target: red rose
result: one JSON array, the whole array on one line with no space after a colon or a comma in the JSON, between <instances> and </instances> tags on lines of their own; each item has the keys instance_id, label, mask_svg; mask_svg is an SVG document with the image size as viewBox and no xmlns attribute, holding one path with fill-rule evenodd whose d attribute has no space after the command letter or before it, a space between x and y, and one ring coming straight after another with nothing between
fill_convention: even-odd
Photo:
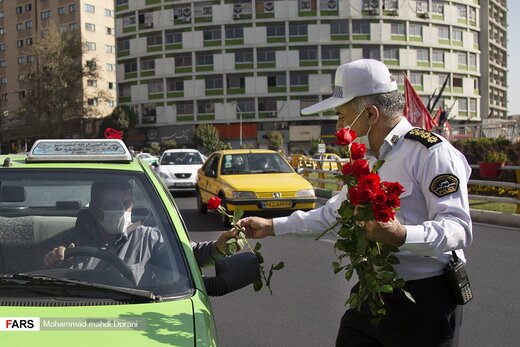
<instances>
[{"instance_id":1,"label":"red rose","mask_svg":"<svg viewBox=\"0 0 520 347\"><path fill-rule=\"evenodd\" d=\"M353 205L359 205L361 202L360 196L361 190L357 187L351 187L353 188L349 188L348 192L349 200L352 206Z\"/></svg>"},{"instance_id":2,"label":"red rose","mask_svg":"<svg viewBox=\"0 0 520 347\"><path fill-rule=\"evenodd\" d=\"M400 183L396 182L383 182L384 187L385 187L388 194L393 195L399 196L404 192L404 188Z\"/></svg>"},{"instance_id":3,"label":"red rose","mask_svg":"<svg viewBox=\"0 0 520 347\"><path fill-rule=\"evenodd\" d=\"M391 207L392 208L396 208L400 207L400 200L398 196L396 195L390 194L392 195L388 195L387 200L387 206Z\"/></svg>"},{"instance_id":4,"label":"red rose","mask_svg":"<svg viewBox=\"0 0 520 347\"><path fill-rule=\"evenodd\" d=\"M365 160L355 160L352 165L352 168L354 176L359 179L361 177L370 173L370 169L367 161Z\"/></svg>"},{"instance_id":5,"label":"red rose","mask_svg":"<svg viewBox=\"0 0 520 347\"><path fill-rule=\"evenodd\" d=\"M373 207L373 211L375 220L379 222L384 222L384 223L388 222L395 217L395 213L392 209L386 208L382 209Z\"/></svg>"},{"instance_id":6,"label":"red rose","mask_svg":"<svg viewBox=\"0 0 520 347\"><path fill-rule=\"evenodd\" d=\"M336 132L337 141L336 144L341 145L348 145L352 143L357 136L355 132L349 128L342 128Z\"/></svg>"},{"instance_id":7,"label":"red rose","mask_svg":"<svg viewBox=\"0 0 520 347\"><path fill-rule=\"evenodd\" d=\"M213 197L208 200L207 208L210 210L214 210L218 208L221 204L221 200L222 201L219 197Z\"/></svg>"},{"instance_id":8,"label":"red rose","mask_svg":"<svg viewBox=\"0 0 520 347\"><path fill-rule=\"evenodd\" d=\"M342 171L343 175L348 176L352 174L352 164L350 163L345 163L342 168Z\"/></svg>"},{"instance_id":9,"label":"red rose","mask_svg":"<svg viewBox=\"0 0 520 347\"><path fill-rule=\"evenodd\" d=\"M375 191L372 198L374 206L375 205L385 205L387 202L387 196L383 190L381 189L377 189L379 190Z\"/></svg>"},{"instance_id":10,"label":"red rose","mask_svg":"<svg viewBox=\"0 0 520 347\"><path fill-rule=\"evenodd\" d=\"M366 203L371 201L373 197L373 193L372 190L365 188L364 187L361 191L360 196L361 201Z\"/></svg>"},{"instance_id":11,"label":"red rose","mask_svg":"<svg viewBox=\"0 0 520 347\"><path fill-rule=\"evenodd\" d=\"M380 185L380 178L378 174L374 173L369 173L359 178L359 185L373 190L379 187Z\"/></svg>"},{"instance_id":12,"label":"red rose","mask_svg":"<svg viewBox=\"0 0 520 347\"><path fill-rule=\"evenodd\" d=\"M366 152L366 145L355 142L353 142L352 144L351 142L350 149L351 159L353 160L362 159L364 156Z\"/></svg>"}]
</instances>

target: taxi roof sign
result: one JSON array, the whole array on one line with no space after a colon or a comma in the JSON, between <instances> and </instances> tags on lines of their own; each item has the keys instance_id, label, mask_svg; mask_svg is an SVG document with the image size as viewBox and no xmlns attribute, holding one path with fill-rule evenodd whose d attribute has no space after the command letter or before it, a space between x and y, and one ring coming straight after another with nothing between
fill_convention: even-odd
<instances>
[{"instance_id":1,"label":"taxi roof sign","mask_svg":"<svg viewBox=\"0 0 520 347\"><path fill-rule=\"evenodd\" d=\"M61 162L83 162L87 161L104 162L128 162L132 161L132 156L123 141L115 139L46 139L42 140L37 140L32 147L26 159L29 162L40 162L44 161Z\"/></svg>"}]
</instances>

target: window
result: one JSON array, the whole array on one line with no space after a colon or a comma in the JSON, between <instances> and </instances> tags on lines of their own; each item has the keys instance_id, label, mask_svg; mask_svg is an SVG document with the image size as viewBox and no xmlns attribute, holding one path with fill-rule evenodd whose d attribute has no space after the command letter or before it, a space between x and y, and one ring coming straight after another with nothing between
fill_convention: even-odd
<instances>
[{"instance_id":1,"label":"window","mask_svg":"<svg viewBox=\"0 0 520 347\"><path fill-rule=\"evenodd\" d=\"M267 37L285 37L285 24L283 23L271 23L273 24L269 25L266 27L267 31Z\"/></svg>"},{"instance_id":2,"label":"window","mask_svg":"<svg viewBox=\"0 0 520 347\"><path fill-rule=\"evenodd\" d=\"M338 46L322 46L322 59L325 60L339 60L340 58L340 47Z\"/></svg>"},{"instance_id":3,"label":"window","mask_svg":"<svg viewBox=\"0 0 520 347\"><path fill-rule=\"evenodd\" d=\"M257 51L257 61L260 62L274 62L276 54L274 49L264 48L258 48Z\"/></svg>"},{"instance_id":4,"label":"window","mask_svg":"<svg viewBox=\"0 0 520 347\"><path fill-rule=\"evenodd\" d=\"M289 26L289 35L292 36L307 36L308 34L308 28L307 23L290 23Z\"/></svg>"},{"instance_id":5,"label":"window","mask_svg":"<svg viewBox=\"0 0 520 347\"><path fill-rule=\"evenodd\" d=\"M32 9L32 4L30 3L28 4L26 4L25 7L25 12L31 11Z\"/></svg>"},{"instance_id":6,"label":"window","mask_svg":"<svg viewBox=\"0 0 520 347\"><path fill-rule=\"evenodd\" d=\"M129 4L128 3L128 0L116 0L116 6L125 5Z\"/></svg>"},{"instance_id":7,"label":"window","mask_svg":"<svg viewBox=\"0 0 520 347\"><path fill-rule=\"evenodd\" d=\"M266 98L259 98L258 103L258 111L261 112L273 112L275 117L276 116L277 110L277 103L276 99Z\"/></svg>"},{"instance_id":8,"label":"window","mask_svg":"<svg viewBox=\"0 0 520 347\"><path fill-rule=\"evenodd\" d=\"M132 60L124 62L124 72L127 73L135 72L138 70L137 65L137 60L135 59L133 60Z\"/></svg>"},{"instance_id":9,"label":"window","mask_svg":"<svg viewBox=\"0 0 520 347\"><path fill-rule=\"evenodd\" d=\"M223 87L223 81L222 76L207 76L205 79L205 85L206 89L222 89Z\"/></svg>"},{"instance_id":10,"label":"window","mask_svg":"<svg viewBox=\"0 0 520 347\"><path fill-rule=\"evenodd\" d=\"M23 56L19 57L18 56L17 61L18 65L24 64L25 62L25 57Z\"/></svg>"},{"instance_id":11,"label":"window","mask_svg":"<svg viewBox=\"0 0 520 347\"><path fill-rule=\"evenodd\" d=\"M213 65L213 54L211 53L207 54L209 53L200 52L202 53L196 53L196 64L197 66L208 65Z\"/></svg>"},{"instance_id":12,"label":"window","mask_svg":"<svg viewBox=\"0 0 520 347\"><path fill-rule=\"evenodd\" d=\"M317 60L317 49L315 46L311 46L309 47L303 47L299 48L299 57L300 61L305 60Z\"/></svg>"},{"instance_id":13,"label":"window","mask_svg":"<svg viewBox=\"0 0 520 347\"><path fill-rule=\"evenodd\" d=\"M118 39L117 42L117 49L120 51L126 51L130 49L130 40L128 39Z\"/></svg>"},{"instance_id":14,"label":"window","mask_svg":"<svg viewBox=\"0 0 520 347\"><path fill-rule=\"evenodd\" d=\"M17 47L19 47L19 48L24 46L24 41L22 40L17 40Z\"/></svg>"},{"instance_id":15,"label":"window","mask_svg":"<svg viewBox=\"0 0 520 347\"><path fill-rule=\"evenodd\" d=\"M26 58L27 63L32 63L33 61L33 57L32 55L28 55Z\"/></svg>"},{"instance_id":16,"label":"window","mask_svg":"<svg viewBox=\"0 0 520 347\"><path fill-rule=\"evenodd\" d=\"M175 55L175 66L178 67L191 67L192 65L192 55L189 53L185 54Z\"/></svg>"},{"instance_id":17,"label":"window","mask_svg":"<svg viewBox=\"0 0 520 347\"><path fill-rule=\"evenodd\" d=\"M108 89L110 90L114 89L114 83L112 82L108 82L107 85Z\"/></svg>"},{"instance_id":18,"label":"window","mask_svg":"<svg viewBox=\"0 0 520 347\"><path fill-rule=\"evenodd\" d=\"M97 65L95 60L87 60L86 62L86 66L92 69L96 68Z\"/></svg>"},{"instance_id":19,"label":"window","mask_svg":"<svg viewBox=\"0 0 520 347\"><path fill-rule=\"evenodd\" d=\"M0 77L0 84L4 85L7 84L7 77Z\"/></svg>"},{"instance_id":20,"label":"window","mask_svg":"<svg viewBox=\"0 0 520 347\"><path fill-rule=\"evenodd\" d=\"M477 61L477 57L475 53L469 53L469 66L474 68L477 66L476 59Z\"/></svg>"},{"instance_id":21,"label":"window","mask_svg":"<svg viewBox=\"0 0 520 347\"><path fill-rule=\"evenodd\" d=\"M348 21L346 20L334 20L330 22L330 31L331 35L344 35L349 33L348 26Z\"/></svg>"},{"instance_id":22,"label":"window","mask_svg":"<svg viewBox=\"0 0 520 347\"><path fill-rule=\"evenodd\" d=\"M167 91L170 92L183 91L184 89L184 81L183 79L175 78L168 78L166 82L167 87Z\"/></svg>"},{"instance_id":23,"label":"window","mask_svg":"<svg viewBox=\"0 0 520 347\"><path fill-rule=\"evenodd\" d=\"M457 54L458 58L458 64L466 66L467 64L467 54L464 52L463 54L462 52Z\"/></svg>"},{"instance_id":24,"label":"window","mask_svg":"<svg viewBox=\"0 0 520 347\"><path fill-rule=\"evenodd\" d=\"M159 33L154 33L147 35L147 46L153 46L162 45L162 32L157 32Z\"/></svg>"},{"instance_id":25,"label":"window","mask_svg":"<svg viewBox=\"0 0 520 347\"><path fill-rule=\"evenodd\" d=\"M4 11L0 11L0 18L4 18L5 16Z\"/></svg>"},{"instance_id":26,"label":"window","mask_svg":"<svg viewBox=\"0 0 520 347\"><path fill-rule=\"evenodd\" d=\"M19 31L23 30L23 23L17 23L16 26L16 30Z\"/></svg>"},{"instance_id":27,"label":"window","mask_svg":"<svg viewBox=\"0 0 520 347\"><path fill-rule=\"evenodd\" d=\"M70 25L69 23L69 28L72 32L73 31L77 30L77 23L72 23Z\"/></svg>"},{"instance_id":28,"label":"window","mask_svg":"<svg viewBox=\"0 0 520 347\"><path fill-rule=\"evenodd\" d=\"M0 67L6 67L7 65L6 60L0 60Z\"/></svg>"},{"instance_id":29,"label":"window","mask_svg":"<svg viewBox=\"0 0 520 347\"><path fill-rule=\"evenodd\" d=\"M293 86L308 86L309 82L309 77L307 72L291 72L290 75L290 85Z\"/></svg>"},{"instance_id":30,"label":"window","mask_svg":"<svg viewBox=\"0 0 520 347\"><path fill-rule=\"evenodd\" d=\"M73 13L76 12L76 4L70 4L69 7L69 13Z\"/></svg>"},{"instance_id":31,"label":"window","mask_svg":"<svg viewBox=\"0 0 520 347\"><path fill-rule=\"evenodd\" d=\"M410 75L410 82L414 85L422 85L423 83L423 74L419 72L411 72Z\"/></svg>"},{"instance_id":32,"label":"window","mask_svg":"<svg viewBox=\"0 0 520 347\"><path fill-rule=\"evenodd\" d=\"M156 80L152 80L148 81L148 93L160 93L164 91L163 81L162 79L158 79Z\"/></svg>"},{"instance_id":33,"label":"window","mask_svg":"<svg viewBox=\"0 0 520 347\"><path fill-rule=\"evenodd\" d=\"M141 71L150 70L154 70L155 68L155 59L153 58L141 58L140 65L140 69Z\"/></svg>"},{"instance_id":34,"label":"window","mask_svg":"<svg viewBox=\"0 0 520 347\"><path fill-rule=\"evenodd\" d=\"M245 78L244 76L236 75L228 75L227 80L227 88L245 88Z\"/></svg>"},{"instance_id":35,"label":"window","mask_svg":"<svg viewBox=\"0 0 520 347\"><path fill-rule=\"evenodd\" d=\"M432 12L434 13L443 15L444 11L444 3L443 5L444 0L432 0Z\"/></svg>"},{"instance_id":36,"label":"window","mask_svg":"<svg viewBox=\"0 0 520 347\"><path fill-rule=\"evenodd\" d=\"M213 27L211 28L210 28L203 30L203 38L205 41L220 40L221 40L221 31L220 27Z\"/></svg>"},{"instance_id":37,"label":"window","mask_svg":"<svg viewBox=\"0 0 520 347\"><path fill-rule=\"evenodd\" d=\"M97 98L91 98L87 99L87 102L89 106L97 106L98 104L98 102Z\"/></svg>"},{"instance_id":38,"label":"window","mask_svg":"<svg viewBox=\"0 0 520 347\"><path fill-rule=\"evenodd\" d=\"M22 6L18 6L17 8L16 6L16 13L19 14L23 13L23 8Z\"/></svg>"},{"instance_id":39,"label":"window","mask_svg":"<svg viewBox=\"0 0 520 347\"><path fill-rule=\"evenodd\" d=\"M87 86L92 87L97 87L97 80L87 80Z\"/></svg>"},{"instance_id":40,"label":"window","mask_svg":"<svg viewBox=\"0 0 520 347\"><path fill-rule=\"evenodd\" d=\"M194 107L193 102L189 101L183 101L185 102L180 102L176 103L176 107L177 115L193 115L194 113Z\"/></svg>"},{"instance_id":41,"label":"window","mask_svg":"<svg viewBox=\"0 0 520 347\"><path fill-rule=\"evenodd\" d=\"M114 53L115 51L115 46L109 45L105 45L105 52L108 53Z\"/></svg>"},{"instance_id":42,"label":"window","mask_svg":"<svg viewBox=\"0 0 520 347\"><path fill-rule=\"evenodd\" d=\"M58 15L61 16L65 15L65 7L59 7L58 10Z\"/></svg>"},{"instance_id":43,"label":"window","mask_svg":"<svg viewBox=\"0 0 520 347\"><path fill-rule=\"evenodd\" d=\"M5 28L4 27L0 27L0 35L4 35L5 33Z\"/></svg>"},{"instance_id":44,"label":"window","mask_svg":"<svg viewBox=\"0 0 520 347\"><path fill-rule=\"evenodd\" d=\"M418 24L410 24L409 27L409 35L414 36L421 36L422 38L422 25Z\"/></svg>"},{"instance_id":45,"label":"window","mask_svg":"<svg viewBox=\"0 0 520 347\"><path fill-rule=\"evenodd\" d=\"M468 110L468 104L467 99L461 99L463 98L459 99L458 100L458 106L459 112L467 112Z\"/></svg>"},{"instance_id":46,"label":"window","mask_svg":"<svg viewBox=\"0 0 520 347\"><path fill-rule=\"evenodd\" d=\"M49 19L51 16L51 11L49 10L45 10L47 11L42 11L41 14L41 19L44 20Z\"/></svg>"},{"instance_id":47,"label":"window","mask_svg":"<svg viewBox=\"0 0 520 347\"><path fill-rule=\"evenodd\" d=\"M353 20L352 23L352 33L354 34L361 35L365 35L370 34L370 23L367 21Z\"/></svg>"},{"instance_id":48,"label":"window","mask_svg":"<svg viewBox=\"0 0 520 347\"><path fill-rule=\"evenodd\" d=\"M380 60L381 56L380 51L380 47L378 46L364 46L363 49L363 58L366 59L371 59ZM334 80L334 75L333 78Z\"/></svg>"},{"instance_id":49,"label":"window","mask_svg":"<svg viewBox=\"0 0 520 347\"><path fill-rule=\"evenodd\" d=\"M113 10L107 9L105 7L104 14L105 12L105 16L110 17L114 17L114 12Z\"/></svg>"},{"instance_id":50,"label":"window","mask_svg":"<svg viewBox=\"0 0 520 347\"><path fill-rule=\"evenodd\" d=\"M477 104L476 99L470 99L469 106L469 111L472 113L476 113L477 111Z\"/></svg>"},{"instance_id":51,"label":"window","mask_svg":"<svg viewBox=\"0 0 520 347\"><path fill-rule=\"evenodd\" d=\"M454 73L452 81L453 83L453 87L463 88L463 77L460 75L455 75Z\"/></svg>"},{"instance_id":52,"label":"window","mask_svg":"<svg viewBox=\"0 0 520 347\"><path fill-rule=\"evenodd\" d=\"M214 102L210 101L198 101L197 104L197 114L211 114L215 112L215 106Z\"/></svg>"},{"instance_id":53,"label":"window","mask_svg":"<svg viewBox=\"0 0 520 347\"><path fill-rule=\"evenodd\" d=\"M91 23L85 23L85 30L88 31L95 32L95 24Z\"/></svg>"},{"instance_id":54,"label":"window","mask_svg":"<svg viewBox=\"0 0 520 347\"><path fill-rule=\"evenodd\" d=\"M444 52L441 50L433 50L432 53L432 62L443 63L444 65Z\"/></svg>"},{"instance_id":55,"label":"window","mask_svg":"<svg viewBox=\"0 0 520 347\"><path fill-rule=\"evenodd\" d=\"M105 33L108 35L114 35L115 33L115 32L114 28L108 27L106 27Z\"/></svg>"},{"instance_id":56,"label":"window","mask_svg":"<svg viewBox=\"0 0 520 347\"><path fill-rule=\"evenodd\" d=\"M241 112L251 112L251 113L255 112L255 100L253 99L238 99L237 102L238 107Z\"/></svg>"},{"instance_id":57,"label":"window","mask_svg":"<svg viewBox=\"0 0 520 347\"><path fill-rule=\"evenodd\" d=\"M34 26L33 25L32 21L28 21L25 23L26 29L30 29Z\"/></svg>"},{"instance_id":58,"label":"window","mask_svg":"<svg viewBox=\"0 0 520 347\"><path fill-rule=\"evenodd\" d=\"M279 87L286 86L286 75L283 71L283 73L279 73L274 75L268 76L267 80L268 82L268 87Z\"/></svg>"},{"instance_id":59,"label":"window","mask_svg":"<svg viewBox=\"0 0 520 347\"><path fill-rule=\"evenodd\" d=\"M459 29L453 28L452 35L453 33L453 41L457 41L462 42L463 38L463 34L461 29Z\"/></svg>"},{"instance_id":60,"label":"window","mask_svg":"<svg viewBox=\"0 0 520 347\"><path fill-rule=\"evenodd\" d=\"M95 7L94 5L86 4L85 5L85 12L91 13L95 13Z\"/></svg>"},{"instance_id":61,"label":"window","mask_svg":"<svg viewBox=\"0 0 520 347\"><path fill-rule=\"evenodd\" d=\"M26 46L29 46L33 44L33 39L31 38L26 38Z\"/></svg>"},{"instance_id":62,"label":"window","mask_svg":"<svg viewBox=\"0 0 520 347\"><path fill-rule=\"evenodd\" d=\"M234 52L235 56L235 62L238 63L253 63L253 50L251 49L245 49L243 50L238 50Z\"/></svg>"},{"instance_id":63,"label":"window","mask_svg":"<svg viewBox=\"0 0 520 347\"><path fill-rule=\"evenodd\" d=\"M168 44L182 43L182 32L180 31L166 31L165 34L165 43Z\"/></svg>"},{"instance_id":64,"label":"window","mask_svg":"<svg viewBox=\"0 0 520 347\"><path fill-rule=\"evenodd\" d=\"M404 36L405 34L405 24L403 23L392 23L391 26L391 34L394 35L399 35Z\"/></svg>"},{"instance_id":65,"label":"window","mask_svg":"<svg viewBox=\"0 0 520 347\"><path fill-rule=\"evenodd\" d=\"M106 66L106 71L115 71L116 69L116 64L107 63Z\"/></svg>"},{"instance_id":66,"label":"window","mask_svg":"<svg viewBox=\"0 0 520 347\"><path fill-rule=\"evenodd\" d=\"M393 47L385 46L384 49L384 59L391 60L399 60L399 50L397 47Z\"/></svg>"},{"instance_id":67,"label":"window","mask_svg":"<svg viewBox=\"0 0 520 347\"><path fill-rule=\"evenodd\" d=\"M0 51L5 51L5 43L0 43Z\"/></svg>"},{"instance_id":68,"label":"window","mask_svg":"<svg viewBox=\"0 0 520 347\"><path fill-rule=\"evenodd\" d=\"M450 40L449 39L449 28L445 26L439 26L438 29L438 35L440 39Z\"/></svg>"},{"instance_id":69,"label":"window","mask_svg":"<svg viewBox=\"0 0 520 347\"><path fill-rule=\"evenodd\" d=\"M467 9L465 5L456 5L457 12L457 16L460 18L462 18L466 19L467 17Z\"/></svg>"},{"instance_id":70,"label":"window","mask_svg":"<svg viewBox=\"0 0 520 347\"><path fill-rule=\"evenodd\" d=\"M244 37L244 31L242 26L227 26L225 29L226 40L227 39L240 39Z\"/></svg>"},{"instance_id":71,"label":"window","mask_svg":"<svg viewBox=\"0 0 520 347\"><path fill-rule=\"evenodd\" d=\"M26 75L25 73L21 73L19 74L18 75L18 81L24 81L26 79Z\"/></svg>"},{"instance_id":72,"label":"window","mask_svg":"<svg viewBox=\"0 0 520 347\"><path fill-rule=\"evenodd\" d=\"M107 106L112 107L116 106L115 105L115 101L113 100L107 100Z\"/></svg>"},{"instance_id":73,"label":"window","mask_svg":"<svg viewBox=\"0 0 520 347\"><path fill-rule=\"evenodd\" d=\"M96 43L87 41L86 43L85 41L85 45L87 49L88 50L96 50Z\"/></svg>"},{"instance_id":74,"label":"window","mask_svg":"<svg viewBox=\"0 0 520 347\"><path fill-rule=\"evenodd\" d=\"M428 62L429 60L429 50L427 49L418 49L416 50L417 54L417 61L424 61Z\"/></svg>"}]
</instances>

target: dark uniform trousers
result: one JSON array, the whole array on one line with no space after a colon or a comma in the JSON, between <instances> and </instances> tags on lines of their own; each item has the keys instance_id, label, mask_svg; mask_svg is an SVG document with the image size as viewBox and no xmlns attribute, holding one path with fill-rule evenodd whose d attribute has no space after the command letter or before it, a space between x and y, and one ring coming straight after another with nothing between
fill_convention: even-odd
<instances>
[{"instance_id":1,"label":"dark uniform trousers","mask_svg":"<svg viewBox=\"0 0 520 347\"><path fill-rule=\"evenodd\" d=\"M392 294L385 294L384 298L386 313L377 327L371 324L372 316L367 306L360 311L349 309L342 318L336 342L336 347L351 347L394 346L403 347L458 346L458 338L462 317L462 306L455 304L444 275L420 280L407 281L405 289L411 293L416 303L411 302L399 289ZM353 290L357 289L356 285Z\"/></svg>"}]
</instances>

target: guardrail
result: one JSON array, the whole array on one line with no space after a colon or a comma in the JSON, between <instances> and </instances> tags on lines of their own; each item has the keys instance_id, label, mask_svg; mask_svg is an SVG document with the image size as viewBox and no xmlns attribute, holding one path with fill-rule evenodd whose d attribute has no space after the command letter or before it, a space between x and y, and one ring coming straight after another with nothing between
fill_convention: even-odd
<instances>
[{"instance_id":1,"label":"guardrail","mask_svg":"<svg viewBox=\"0 0 520 347\"><path fill-rule=\"evenodd\" d=\"M327 197L337 194L344 184L341 180L335 180L327 179L326 176L335 173L340 173L342 165L348 160L337 162L333 162L335 165L334 170L331 161L323 161L312 159L298 164L298 171L317 188L328 192L330 193L325 193ZM506 188L520 189L520 166L502 166L501 171L512 170L516 172L517 183L496 181L476 180L470 179L467 185L492 186ZM517 197L502 197L470 194L469 197L471 199L489 202L499 202L512 203L517 205L516 214L520 214L520 190ZM337 186L336 190L326 188L326 184ZM329 163L328 169L323 169L323 163L325 162ZM318 177L311 177L309 173L317 173ZM474 169L478 169L479 165L469 165Z\"/></svg>"}]
</instances>

